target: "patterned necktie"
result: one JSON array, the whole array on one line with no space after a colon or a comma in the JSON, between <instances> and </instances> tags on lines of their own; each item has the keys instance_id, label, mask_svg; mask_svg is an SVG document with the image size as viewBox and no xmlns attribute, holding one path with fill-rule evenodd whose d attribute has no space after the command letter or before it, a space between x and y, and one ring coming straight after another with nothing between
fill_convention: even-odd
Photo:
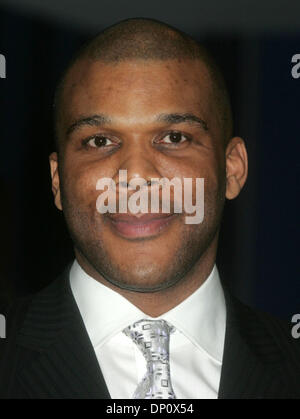
<instances>
[{"instance_id":1,"label":"patterned necktie","mask_svg":"<svg viewBox=\"0 0 300 419\"><path fill-rule=\"evenodd\" d=\"M172 387L170 375L169 354L169 344L170 334L176 329L163 320L141 320L123 330L126 336L130 337L142 352L147 362L147 371L143 379L139 384L133 396L134 399L175 399L176 396Z\"/></svg>"}]
</instances>

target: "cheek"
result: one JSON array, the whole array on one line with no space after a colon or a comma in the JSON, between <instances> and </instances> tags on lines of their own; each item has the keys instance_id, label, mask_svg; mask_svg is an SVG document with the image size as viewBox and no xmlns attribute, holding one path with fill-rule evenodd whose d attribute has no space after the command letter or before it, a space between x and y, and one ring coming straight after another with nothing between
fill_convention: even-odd
<instances>
[{"instance_id":1,"label":"cheek","mask_svg":"<svg viewBox=\"0 0 300 419\"><path fill-rule=\"evenodd\" d=\"M99 191L96 190L96 185L99 178L103 176L96 167L79 167L75 165L65 165L64 169L62 187L63 191L63 195L67 200L69 205L84 209L85 211L89 208L94 211L96 208L96 201L99 194Z\"/></svg>"},{"instance_id":2,"label":"cheek","mask_svg":"<svg viewBox=\"0 0 300 419\"><path fill-rule=\"evenodd\" d=\"M215 189L219 181L219 170L217 160L213 154L209 155L203 155L195 153L195 155L191 158L184 160L173 161L167 168L169 170L165 170L164 175L170 178L176 177L180 178L183 184L184 178L189 178L193 179L198 178L203 178L205 183L206 184Z\"/></svg>"}]
</instances>

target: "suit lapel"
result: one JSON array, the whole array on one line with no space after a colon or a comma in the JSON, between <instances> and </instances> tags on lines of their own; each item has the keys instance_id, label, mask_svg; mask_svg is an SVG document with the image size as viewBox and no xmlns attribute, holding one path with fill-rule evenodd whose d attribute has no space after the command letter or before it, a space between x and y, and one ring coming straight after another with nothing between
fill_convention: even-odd
<instances>
[{"instance_id":1,"label":"suit lapel","mask_svg":"<svg viewBox=\"0 0 300 419\"><path fill-rule=\"evenodd\" d=\"M110 398L109 393L102 374L93 348L85 328L80 314L72 294L68 279L69 268L65 274L43 291L33 300L17 339L21 361L25 365L20 370L17 377L18 394L24 397L41 398Z\"/></svg>"},{"instance_id":2,"label":"suit lapel","mask_svg":"<svg viewBox=\"0 0 300 419\"><path fill-rule=\"evenodd\" d=\"M227 321L223 363L219 392L219 399L233 399L278 398L283 397L283 384L280 379L280 366L282 363L282 358L272 337L266 333L266 331L256 317L253 311L236 300L235 300L225 288L225 296L227 308Z\"/></svg>"}]
</instances>

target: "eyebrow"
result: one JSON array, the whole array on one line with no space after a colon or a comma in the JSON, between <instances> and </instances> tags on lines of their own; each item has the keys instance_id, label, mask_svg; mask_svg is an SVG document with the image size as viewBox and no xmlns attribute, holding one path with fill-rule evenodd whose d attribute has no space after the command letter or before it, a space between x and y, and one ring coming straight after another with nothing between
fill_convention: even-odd
<instances>
[{"instance_id":1,"label":"eyebrow","mask_svg":"<svg viewBox=\"0 0 300 419\"><path fill-rule=\"evenodd\" d=\"M111 118L103 114L96 114L98 115L94 115L86 117L82 117L78 119L67 128L66 135L68 136L73 132L83 126L99 126L112 123Z\"/></svg>"},{"instance_id":2,"label":"eyebrow","mask_svg":"<svg viewBox=\"0 0 300 419\"><path fill-rule=\"evenodd\" d=\"M208 127L206 122L202 119L195 115L191 113L172 113L168 114L161 114L156 117L155 122L163 122L173 124L188 123L192 125L200 125L203 130L208 131ZM99 126L112 124L113 120L105 114L98 114L95 115L84 117L78 119L70 125L65 134L68 136L73 132L83 126Z\"/></svg>"},{"instance_id":3,"label":"eyebrow","mask_svg":"<svg viewBox=\"0 0 300 419\"><path fill-rule=\"evenodd\" d=\"M208 127L206 122L202 119L195 115L191 113L183 113L185 114L177 113L173 113L169 114L160 114L156 120L159 122L165 122L171 124L188 123L192 125L199 125L206 131L208 131Z\"/></svg>"}]
</instances>

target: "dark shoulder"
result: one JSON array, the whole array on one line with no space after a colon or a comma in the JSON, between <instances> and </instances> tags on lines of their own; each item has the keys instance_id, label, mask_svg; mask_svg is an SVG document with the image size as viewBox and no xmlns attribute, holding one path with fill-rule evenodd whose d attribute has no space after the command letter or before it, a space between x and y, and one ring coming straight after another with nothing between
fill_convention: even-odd
<instances>
[{"instance_id":1,"label":"dark shoulder","mask_svg":"<svg viewBox=\"0 0 300 419\"><path fill-rule=\"evenodd\" d=\"M30 295L31 296L22 297L11 299L2 299L1 301L0 312L5 323L5 341L14 333L19 329L25 317L27 311L34 296Z\"/></svg>"},{"instance_id":2,"label":"dark shoulder","mask_svg":"<svg viewBox=\"0 0 300 419\"><path fill-rule=\"evenodd\" d=\"M262 355L267 354L269 358L273 353L274 360L278 357L285 361L287 365L291 363L298 372L300 378L300 326L298 326L298 333L295 333L296 325L290 321L285 320L258 309L247 305L234 298L235 313L238 319L237 321L240 333L247 342L252 345L252 349Z\"/></svg>"},{"instance_id":3,"label":"dark shoulder","mask_svg":"<svg viewBox=\"0 0 300 419\"><path fill-rule=\"evenodd\" d=\"M67 285L67 281L71 265L68 265L62 273L55 278L46 286L39 291L29 295L11 300L3 300L1 314L2 312L6 319L8 337L17 333L22 325L27 313L40 311L38 312L43 313L49 306L57 304Z\"/></svg>"}]
</instances>

